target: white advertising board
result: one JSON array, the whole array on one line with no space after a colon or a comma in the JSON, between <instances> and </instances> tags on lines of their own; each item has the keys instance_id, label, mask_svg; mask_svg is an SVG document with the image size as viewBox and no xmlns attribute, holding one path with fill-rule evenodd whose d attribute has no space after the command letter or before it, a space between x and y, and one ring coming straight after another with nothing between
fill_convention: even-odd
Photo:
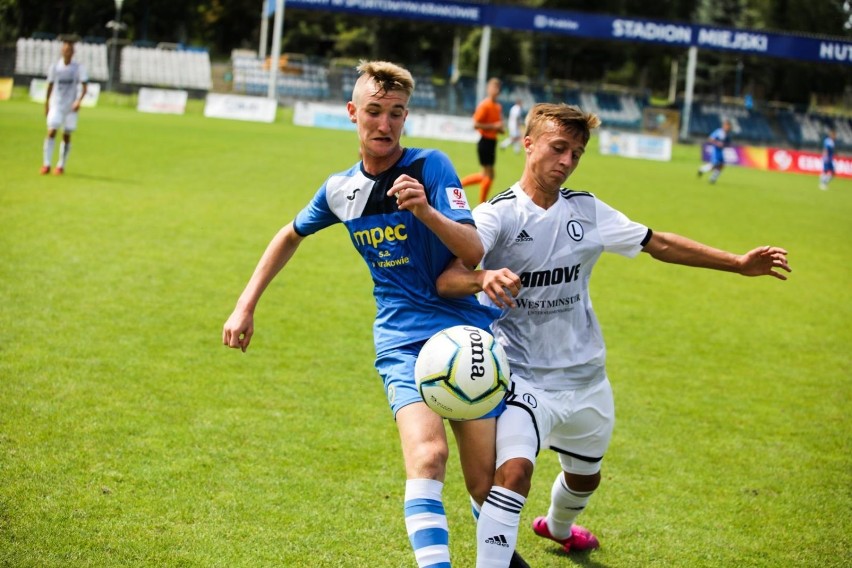
<instances>
[{"instance_id":1,"label":"white advertising board","mask_svg":"<svg viewBox=\"0 0 852 568\"><path fill-rule=\"evenodd\" d=\"M141 112L183 115L185 111L188 98L188 92L183 90L176 90L145 88L139 89L137 105L137 110Z\"/></svg>"},{"instance_id":2,"label":"white advertising board","mask_svg":"<svg viewBox=\"0 0 852 568\"><path fill-rule=\"evenodd\" d=\"M476 142L479 138L478 132L473 128L471 118L437 114L411 112L406 121L404 135L432 139L450 140L466 142ZM346 130L355 130L355 124L351 122L344 104L334 105L330 104L296 101L294 108L294 124L301 126L326 128Z\"/></svg>"},{"instance_id":3,"label":"white advertising board","mask_svg":"<svg viewBox=\"0 0 852 568\"><path fill-rule=\"evenodd\" d=\"M600 153L604 155L616 155L633 158L661 161L670 161L672 156L672 142L670 138L662 136L655 136L614 131L602 130L599 134L599 143Z\"/></svg>"},{"instance_id":4,"label":"white advertising board","mask_svg":"<svg viewBox=\"0 0 852 568\"><path fill-rule=\"evenodd\" d=\"M208 117L272 123L276 118L277 102L272 99L257 97L237 95L228 95L209 93L206 98L204 116Z\"/></svg>"}]
</instances>

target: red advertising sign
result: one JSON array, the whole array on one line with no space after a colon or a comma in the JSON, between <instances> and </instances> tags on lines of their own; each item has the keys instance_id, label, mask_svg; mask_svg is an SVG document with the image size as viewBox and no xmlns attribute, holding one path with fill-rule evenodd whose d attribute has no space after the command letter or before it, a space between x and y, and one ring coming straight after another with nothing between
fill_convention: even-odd
<instances>
[{"instance_id":1,"label":"red advertising sign","mask_svg":"<svg viewBox=\"0 0 852 568\"><path fill-rule=\"evenodd\" d=\"M818 153L768 148L768 165L770 170L799 173L814 174L822 174L823 162L822 155ZM837 177L852 178L852 158L835 155L834 159L835 173Z\"/></svg>"}]
</instances>

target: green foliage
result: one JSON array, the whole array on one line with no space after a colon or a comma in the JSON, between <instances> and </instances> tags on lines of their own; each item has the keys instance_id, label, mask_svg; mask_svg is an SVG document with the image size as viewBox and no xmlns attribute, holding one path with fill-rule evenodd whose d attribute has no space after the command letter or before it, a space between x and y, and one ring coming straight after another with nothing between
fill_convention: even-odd
<instances>
[{"instance_id":1,"label":"green foliage","mask_svg":"<svg viewBox=\"0 0 852 568\"><path fill-rule=\"evenodd\" d=\"M0 566L30 567L201 566L388 567L413 566L401 513L404 476L396 432L374 368L371 329L374 307L368 273L339 227L312 236L267 291L256 313L256 336L247 354L221 346L221 328L268 240L303 206L329 173L346 168L358 158L353 133L294 127L287 109L273 125L205 119L196 100L183 117L136 113L130 100L84 110L65 177L38 176L44 110L16 90L14 100L0 103L0 251ZM609 368L619 416L600 489L581 518L603 541L599 552L566 557L527 529L533 517L545 512L558 465L552 452L542 452L522 525L519 547L533 566L846 567L852 552L852 462L850 450L852 307L848 299L852 181L836 179L828 192L818 191L816 178L729 167L715 187L695 178L698 148L678 146L671 164L600 156L594 140L569 186L592 191L636 220L739 253L767 242L788 247L794 272L787 282L664 265L644 255L633 260L605 254L592 281L592 294L609 346ZM456 566L473 565L475 533L454 448L445 491ZM447 151L462 174L477 170L474 144L407 140L406 145L434 145ZM521 172L522 158L508 151L498 154L496 188L509 186Z\"/></svg>"}]
</instances>

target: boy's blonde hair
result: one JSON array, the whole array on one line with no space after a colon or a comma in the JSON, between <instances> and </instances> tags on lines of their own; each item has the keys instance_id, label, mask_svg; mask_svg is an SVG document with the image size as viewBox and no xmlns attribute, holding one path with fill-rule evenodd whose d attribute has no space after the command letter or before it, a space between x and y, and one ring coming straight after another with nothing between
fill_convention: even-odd
<instances>
[{"instance_id":1,"label":"boy's blonde hair","mask_svg":"<svg viewBox=\"0 0 852 568\"><path fill-rule=\"evenodd\" d=\"M371 81L377 89L374 94L383 94L393 91L402 91L409 99L414 89L415 82L410 72L406 69L393 63L385 61L361 61L356 68L360 75L356 81L353 91L352 98L355 103L359 102L361 90Z\"/></svg>"},{"instance_id":2,"label":"boy's blonde hair","mask_svg":"<svg viewBox=\"0 0 852 568\"><path fill-rule=\"evenodd\" d=\"M601 121L596 114L584 112L577 106L564 103L540 103L533 106L527 115L525 135L534 137L540 132L547 121L552 121L567 131L580 135L584 145L588 143L591 134L591 130L600 126Z\"/></svg>"}]
</instances>

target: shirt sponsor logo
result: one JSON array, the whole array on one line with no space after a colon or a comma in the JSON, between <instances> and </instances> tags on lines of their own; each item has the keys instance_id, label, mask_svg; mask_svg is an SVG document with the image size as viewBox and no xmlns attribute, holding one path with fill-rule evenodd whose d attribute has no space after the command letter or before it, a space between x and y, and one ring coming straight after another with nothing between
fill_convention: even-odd
<instances>
[{"instance_id":1,"label":"shirt sponsor logo","mask_svg":"<svg viewBox=\"0 0 852 568\"><path fill-rule=\"evenodd\" d=\"M523 272L520 276L522 286L526 288L556 285L573 282L578 280L579 275L580 263L571 267L560 267L549 270L527 272Z\"/></svg>"},{"instance_id":2,"label":"shirt sponsor logo","mask_svg":"<svg viewBox=\"0 0 852 568\"><path fill-rule=\"evenodd\" d=\"M403 224L399 224L394 226L376 227L359 231L353 232L352 237L356 246L362 247L368 245L376 248L383 242L389 242L402 241L407 239L407 227Z\"/></svg>"}]
</instances>

